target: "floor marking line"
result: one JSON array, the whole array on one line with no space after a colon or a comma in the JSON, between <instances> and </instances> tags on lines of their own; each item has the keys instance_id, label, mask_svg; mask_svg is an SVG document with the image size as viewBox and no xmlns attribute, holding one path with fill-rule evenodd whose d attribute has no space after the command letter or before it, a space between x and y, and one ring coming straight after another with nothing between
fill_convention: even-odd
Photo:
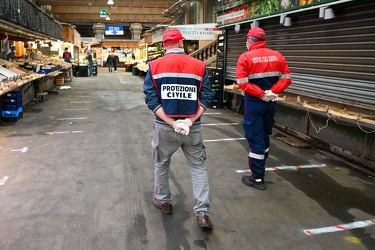
<instances>
[{"instance_id":1,"label":"floor marking line","mask_svg":"<svg viewBox=\"0 0 375 250\"><path fill-rule=\"evenodd\" d=\"M307 165L289 166L281 166L277 167L265 168L266 171L274 171L290 169L295 169L312 168L317 168L326 167L326 165L324 164L314 164L312 165ZM251 172L251 170L247 169L245 170L236 170L237 173L244 173Z\"/></svg>"},{"instance_id":2,"label":"floor marking line","mask_svg":"<svg viewBox=\"0 0 375 250\"><path fill-rule=\"evenodd\" d=\"M88 104L92 102L90 102L68 102L71 104Z\"/></svg>"},{"instance_id":3,"label":"floor marking line","mask_svg":"<svg viewBox=\"0 0 375 250\"><path fill-rule=\"evenodd\" d=\"M357 228L361 228L375 225L375 219L370 219L372 220L359 221L346 224L337 225L333 226L319 228L303 230L307 235L315 235L324 233L328 233L342 231L346 231Z\"/></svg>"},{"instance_id":4,"label":"floor marking line","mask_svg":"<svg viewBox=\"0 0 375 250\"><path fill-rule=\"evenodd\" d=\"M66 111L78 111L85 110L86 111L91 109L63 109Z\"/></svg>"},{"instance_id":5,"label":"floor marking line","mask_svg":"<svg viewBox=\"0 0 375 250\"><path fill-rule=\"evenodd\" d=\"M124 79L120 76L118 76L118 77L120 81L120 83L125 84L125 83Z\"/></svg>"},{"instance_id":6,"label":"floor marking line","mask_svg":"<svg viewBox=\"0 0 375 250\"><path fill-rule=\"evenodd\" d=\"M63 134L76 133L81 133L84 131L52 131L45 133L49 135L59 134Z\"/></svg>"},{"instance_id":7,"label":"floor marking line","mask_svg":"<svg viewBox=\"0 0 375 250\"><path fill-rule=\"evenodd\" d=\"M23 153L28 151L28 147L25 147L21 149L15 149L9 151L16 152L22 152Z\"/></svg>"},{"instance_id":8,"label":"floor marking line","mask_svg":"<svg viewBox=\"0 0 375 250\"><path fill-rule=\"evenodd\" d=\"M238 123L213 123L209 124L202 124L202 127L207 126L219 126L224 125L222 126L229 125L238 125Z\"/></svg>"},{"instance_id":9,"label":"floor marking line","mask_svg":"<svg viewBox=\"0 0 375 250\"><path fill-rule=\"evenodd\" d=\"M305 233L309 235L313 235L313 233L309 230L305 230Z\"/></svg>"},{"instance_id":10,"label":"floor marking line","mask_svg":"<svg viewBox=\"0 0 375 250\"><path fill-rule=\"evenodd\" d=\"M4 185L8 179L10 177L8 176L4 176L4 177L0 179L0 185Z\"/></svg>"},{"instance_id":11,"label":"floor marking line","mask_svg":"<svg viewBox=\"0 0 375 250\"><path fill-rule=\"evenodd\" d=\"M215 139L207 140L203 140L203 142L211 142L226 141L232 141L245 140L245 138L227 138L223 139Z\"/></svg>"},{"instance_id":12,"label":"floor marking line","mask_svg":"<svg viewBox=\"0 0 375 250\"><path fill-rule=\"evenodd\" d=\"M203 113L203 115L218 115L222 113L220 113Z\"/></svg>"},{"instance_id":13,"label":"floor marking line","mask_svg":"<svg viewBox=\"0 0 375 250\"><path fill-rule=\"evenodd\" d=\"M57 118L57 120L74 120L81 119L79 120L86 119L88 118L86 117L80 117L82 118L79 117L77 118Z\"/></svg>"},{"instance_id":14,"label":"floor marking line","mask_svg":"<svg viewBox=\"0 0 375 250\"><path fill-rule=\"evenodd\" d=\"M337 228L343 230L351 230L348 228L343 226L337 225L339 226L334 226Z\"/></svg>"}]
</instances>

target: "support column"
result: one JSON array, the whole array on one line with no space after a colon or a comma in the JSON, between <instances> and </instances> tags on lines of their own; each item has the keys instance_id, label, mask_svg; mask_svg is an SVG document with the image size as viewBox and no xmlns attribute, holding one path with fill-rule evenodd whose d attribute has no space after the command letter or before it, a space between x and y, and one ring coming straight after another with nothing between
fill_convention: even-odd
<instances>
[{"instance_id":1,"label":"support column","mask_svg":"<svg viewBox=\"0 0 375 250\"><path fill-rule=\"evenodd\" d=\"M103 23L95 23L94 22L93 27L95 34L95 39L98 41L102 41L104 38L105 28L105 24Z\"/></svg>"},{"instance_id":2,"label":"support column","mask_svg":"<svg viewBox=\"0 0 375 250\"><path fill-rule=\"evenodd\" d=\"M143 28L141 23L131 23L130 29L132 32L132 40L139 40L141 39L140 34L141 36L141 32Z\"/></svg>"}]
</instances>

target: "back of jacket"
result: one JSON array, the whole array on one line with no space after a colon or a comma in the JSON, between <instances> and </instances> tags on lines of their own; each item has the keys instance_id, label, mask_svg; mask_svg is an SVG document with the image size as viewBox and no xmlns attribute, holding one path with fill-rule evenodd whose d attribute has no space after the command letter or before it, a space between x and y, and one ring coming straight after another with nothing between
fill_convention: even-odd
<instances>
[{"instance_id":1,"label":"back of jacket","mask_svg":"<svg viewBox=\"0 0 375 250\"><path fill-rule=\"evenodd\" d=\"M291 84L291 75L286 61L283 55L277 51L266 48L265 42L256 42L251 48L251 50L244 53L239 57L236 71L236 75L238 87L246 93L245 99L257 99L262 98L264 94L264 90L272 90L274 93L279 94Z\"/></svg>"},{"instance_id":2,"label":"back of jacket","mask_svg":"<svg viewBox=\"0 0 375 250\"><path fill-rule=\"evenodd\" d=\"M108 55L106 62L107 60L107 64L113 65L114 61L114 57L112 55Z\"/></svg>"},{"instance_id":3,"label":"back of jacket","mask_svg":"<svg viewBox=\"0 0 375 250\"><path fill-rule=\"evenodd\" d=\"M160 100L166 115L173 117L190 117L196 115L200 104L199 95L205 70L205 65L203 62L189 56L184 53L170 53L161 58L151 62L150 66L154 83L158 91Z\"/></svg>"}]
</instances>

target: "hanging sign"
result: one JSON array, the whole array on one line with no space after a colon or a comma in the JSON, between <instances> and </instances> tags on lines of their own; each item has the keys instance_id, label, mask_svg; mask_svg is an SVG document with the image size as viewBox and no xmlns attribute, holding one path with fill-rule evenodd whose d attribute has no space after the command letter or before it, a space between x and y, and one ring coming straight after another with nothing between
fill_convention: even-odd
<instances>
[{"instance_id":1,"label":"hanging sign","mask_svg":"<svg viewBox=\"0 0 375 250\"><path fill-rule=\"evenodd\" d=\"M105 31L105 35L124 35L124 30L123 26L106 26Z\"/></svg>"},{"instance_id":2,"label":"hanging sign","mask_svg":"<svg viewBox=\"0 0 375 250\"><path fill-rule=\"evenodd\" d=\"M185 25L182 25L168 26L168 29L179 29L183 37L187 40L213 40L217 37L215 36L222 33L222 31L217 28L216 27L216 23L207 23L203 24Z\"/></svg>"},{"instance_id":3,"label":"hanging sign","mask_svg":"<svg viewBox=\"0 0 375 250\"><path fill-rule=\"evenodd\" d=\"M100 9L100 17L104 17L105 18L107 16L106 9Z\"/></svg>"}]
</instances>

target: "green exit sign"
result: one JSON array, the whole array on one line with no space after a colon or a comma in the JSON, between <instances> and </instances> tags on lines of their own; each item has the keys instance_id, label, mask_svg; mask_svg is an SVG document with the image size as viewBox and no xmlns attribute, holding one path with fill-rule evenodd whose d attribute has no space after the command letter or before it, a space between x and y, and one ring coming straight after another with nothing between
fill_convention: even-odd
<instances>
[{"instance_id":1,"label":"green exit sign","mask_svg":"<svg viewBox=\"0 0 375 250\"><path fill-rule=\"evenodd\" d=\"M106 11L106 9L100 9L100 17L106 17L107 16Z\"/></svg>"}]
</instances>

